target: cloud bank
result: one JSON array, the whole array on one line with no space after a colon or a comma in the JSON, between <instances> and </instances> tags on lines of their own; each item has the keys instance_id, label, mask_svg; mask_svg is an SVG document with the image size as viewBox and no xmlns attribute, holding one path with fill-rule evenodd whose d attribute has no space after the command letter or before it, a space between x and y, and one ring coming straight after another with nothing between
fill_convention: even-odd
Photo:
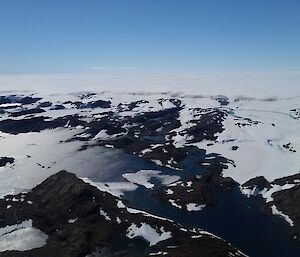
<instances>
[{"instance_id":1,"label":"cloud bank","mask_svg":"<svg viewBox=\"0 0 300 257\"><path fill-rule=\"evenodd\" d=\"M241 73L210 73L188 74L168 74L128 72L107 71L105 72L89 74L16 74L0 75L0 91L28 91L54 93L84 91L89 91L93 90L98 91L135 92L169 92L185 94L218 95L216 94L233 95L244 95L256 97L269 96L283 97L296 96L300 96L300 72L263 72Z\"/></svg>"}]
</instances>

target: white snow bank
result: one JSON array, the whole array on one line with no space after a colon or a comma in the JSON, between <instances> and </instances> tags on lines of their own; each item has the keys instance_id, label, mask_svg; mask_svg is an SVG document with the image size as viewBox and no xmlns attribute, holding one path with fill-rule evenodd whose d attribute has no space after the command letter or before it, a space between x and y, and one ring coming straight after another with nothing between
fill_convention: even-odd
<instances>
[{"instance_id":1,"label":"white snow bank","mask_svg":"<svg viewBox=\"0 0 300 257\"><path fill-rule=\"evenodd\" d=\"M173 222L172 220L158 216L151 214L147 212L141 210L135 209L128 207L127 208L121 200L118 200L117 203L117 207L123 209L121 208L125 208L129 213L134 214L142 214L143 216L150 217L157 219L166 221Z\"/></svg>"},{"instance_id":2,"label":"white snow bank","mask_svg":"<svg viewBox=\"0 0 300 257\"><path fill-rule=\"evenodd\" d=\"M110 179L114 170L124 161L118 158L114 159L119 152L118 150L113 150L102 147L96 147L90 148L84 151L78 151L85 142L75 141L68 142L68 140L83 130L81 129L70 130L65 128L59 128L57 129L49 129L39 132L23 133L15 135L0 132L0 156L10 156L15 158L13 165L7 165L4 167L0 167L0 198L8 194L17 194L21 192L26 192L42 182L48 177L56 173L61 170L66 170L75 174L79 177L97 177L101 169L101 179L105 181ZM122 191L131 186L132 190L138 187L132 183L130 184L124 184L109 184L110 188L116 193L120 194L119 188Z\"/></svg>"},{"instance_id":3,"label":"white snow bank","mask_svg":"<svg viewBox=\"0 0 300 257\"><path fill-rule=\"evenodd\" d=\"M104 216L105 220L110 221L111 221L111 219L107 213L108 212L106 212L101 208L100 207L100 211L99 211L101 216Z\"/></svg>"},{"instance_id":4,"label":"white snow bank","mask_svg":"<svg viewBox=\"0 0 300 257\"><path fill-rule=\"evenodd\" d=\"M30 189L34 187L50 176L58 172L59 170L64 169L59 167L59 163L66 163L71 157L74 163L73 158L81 144L80 142L60 143L72 137L76 133L65 129L57 129L45 130L40 132L22 133L17 135L13 135L0 132L0 156L13 156L15 160L14 164L5 166L0 168L0 198L9 193L19 193L23 191L23 189ZM40 165L44 166L46 168L42 168Z\"/></svg>"},{"instance_id":5,"label":"white snow bank","mask_svg":"<svg viewBox=\"0 0 300 257\"><path fill-rule=\"evenodd\" d=\"M182 209L182 206L177 204L175 200L171 199L167 200L171 203L171 205L177 208Z\"/></svg>"},{"instance_id":6,"label":"white snow bank","mask_svg":"<svg viewBox=\"0 0 300 257\"><path fill-rule=\"evenodd\" d=\"M276 192L278 192L284 190L289 189L295 186L297 184L286 184L282 186L280 185L275 184L271 184L271 188L265 188L262 190L260 192L256 186L253 188L252 189L247 187L240 187L241 192L248 197L253 196L259 195L259 194L265 199L266 203L274 201L273 200L272 195Z\"/></svg>"},{"instance_id":7,"label":"white snow bank","mask_svg":"<svg viewBox=\"0 0 300 257\"><path fill-rule=\"evenodd\" d=\"M255 196L260 193L262 192L260 191L259 191L257 186L255 186L252 188L244 187L240 186L240 189L241 193L245 195L249 198L251 196Z\"/></svg>"},{"instance_id":8,"label":"white snow bank","mask_svg":"<svg viewBox=\"0 0 300 257\"><path fill-rule=\"evenodd\" d=\"M13 108L22 106L22 104L20 103L7 103L5 104L0 104L0 108Z\"/></svg>"},{"instance_id":9,"label":"white snow bank","mask_svg":"<svg viewBox=\"0 0 300 257\"><path fill-rule=\"evenodd\" d=\"M295 184L286 184L282 186L274 184L271 185L273 186L269 189L265 189L262 191L261 192L262 197L265 198L267 203L273 201L272 195L276 192L278 192L284 190L289 189L295 186Z\"/></svg>"},{"instance_id":10,"label":"white snow bank","mask_svg":"<svg viewBox=\"0 0 300 257\"><path fill-rule=\"evenodd\" d=\"M149 256L163 255L167 255L168 253L169 252L165 252L159 251L160 252L150 253L149 252Z\"/></svg>"},{"instance_id":11,"label":"white snow bank","mask_svg":"<svg viewBox=\"0 0 300 257\"><path fill-rule=\"evenodd\" d=\"M271 214L276 215L284 219L285 219L285 221L289 223L290 226L294 226L294 223L289 216L283 213L277 209L275 205L273 205L271 206L272 212L273 213Z\"/></svg>"},{"instance_id":12,"label":"white snow bank","mask_svg":"<svg viewBox=\"0 0 300 257\"><path fill-rule=\"evenodd\" d=\"M129 182L94 182L92 181L88 178L79 178L81 179L86 183L91 185L97 188L101 191L107 192L115 196L120 197L122 194L123 196L125 192L137 190L136 189L139 187L133 183Z\"/></svg>"},{"instance_id":13,"label":"white snow bank","mask_svg":"<svg viewBox=\"0 0 300 257\"><path fill-rule=\"evenodd\" d=\"M265 199L266 203L272 202L274 200L272 196L275 192L279 192L280 191L289 189L295 186L297 184L286 184L282 186L280 185L275 184L271 184L271 188L267 189L268 188L265 188L259 192L256 186L252 189L245 187L240 187L242 193L246 195L247 197L254 196L255 196L259 194ZM290 226L294 226L294 224L290 217L287 215L278 210L276 206L273 204L271 207L272 211L272 214L275 215L279 216L287 221L290 225ZM297 180L293 181L297 183Z\"/></svg>"},{"instance_id":14,"label":"white snow bank","mask_svg":"<svg viewBox=\"0 0 300 257\"><path fill-rule=\"evenodd\" d=\"M76 222L78 219L79 218L73 218L75 219L70 219L69 218L68 223L72 224Z\"/></svg>"},{"instance_id":15,"label":"white snow bank","mask_svg":"<svg viewBox=\"0 0 300 257\"><path fill-rule=\"evenodd\" d=\"M201 204L199 205L195 203L190 203L186 205L188 211L199 211L204 210L202 209L206 206L205 204Z\"/></svg>"},{"instance_id":16,"label":"white snow bank","mask_svg":"<svg viewBox=\"0 0 300 257\"><path fill-rule=\"evenodd\" d=\"M32 227L32 220L27 220L17 224L0 228L0 252L16 250L17 251L25 251L37 248L43 247L46 243L48 236L44 233L38 229Z\"/></svg>"},{"instance_id":17,"label":"white snow bank","mask_svg":"<svg viewBox=\"0 0 300 257\"><path fill-rule=\"evenodd\" d=\"M289 110L294 108L299 105L299 98L293 98L288 100L284 99L279 99L274 102L253 100L236 102L232 104L234 114L230 114L223 123L225 131L219 133L216 142L204 141L197 143L191 144L203 149L206 149L208 153L218 153L227 158L234 161L235 165L231 165L223 171L223 176L230 177L241 184L248 180L257 176L264 176L267 180L272 181L277 178L295 174L299 171L300 149L300 122L289 115ZM290 142L295 152L291 151L282 146ZM258 121L258 124L249 124L248 118L254 121ZM246 126L238 126L238 123L246 123ZM232 150L232 146L237 146L238 150Z\"/></svg>"},{"instance_id":18,"label":"white snow bank","mask_svg":"<svg viewBox=\"0 0 300 257\"><path fill-rule=\"evenodd\" d=\"M124 135L124 133L122 133L111 135L107 134L107 130L102 130L100 131L99 131L93 139L94 140L106 140L113 139L120 136Z\"/></svg>"},{"instance_id":19,"label":"white snow bank","mask_svg":"<svg viewBox=\"0 0 300 257\"><path fill-rule=\"evenodd\" d=\"M127 230L127 237L131 239L138 237L142 237L143 238L150 243L150 246L156 245L158 243L167 239L171 238L171 232L165 232L163 228L159 228L161 229L158 231L149 225L145 223L142 223L140 227L133 223Z\"/></svg>"},{"instance_id":20,"label":"white snow bank","mask_svg":"<svg viewBox=\"0 0 300 257\"><path fill-rule=\"evenodd\" d=\"M172 175L174 176L168 175L160 175L161 171L155 170L141 170L135 173L126 173L122 175L124 178L131 182L136 184L141 185L147 188L153 188L155 184L148 182L152 179L150 178L155 178L159 180L160 180L163 185L168 185L177 181L181 178L178 176Z\"/></svg>"}]
</instances>

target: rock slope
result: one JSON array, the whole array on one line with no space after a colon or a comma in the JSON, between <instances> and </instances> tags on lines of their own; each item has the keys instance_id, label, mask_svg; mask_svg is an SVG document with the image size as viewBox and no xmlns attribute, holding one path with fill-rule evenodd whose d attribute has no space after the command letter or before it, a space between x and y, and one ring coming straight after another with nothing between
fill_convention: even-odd
<instances>
[{"instance_id":1,"label":"rock slope","mask_svg":"<svg viewBox=\"0 0 300 257\"><path fill-rule=\"evenodd\" d=\"M198 229L188 230L169 220L153 216L143 212L125 207L121 200L86 183L72 174L65 171L61 171L47 179L30 192L17 195L9 195L0 201L0 231L6 228L7 232L0 236L0 241L6 239L9 246L14 246L14 238L6 238L11 232L7 228L31 219L33 227L40 230L48 236L46 243L41 247L25 251L10 250L0 252L1 257L49 256L80 257L90 254L102 256L137 256L136 249L139 249L139 256L188 256L211 257L234 256L246 256L224 241L204 231ZM119 249L114 250L114 244L119 245ZM15 247L18 248L17 241Z\"/></svg>"}]
</instances>

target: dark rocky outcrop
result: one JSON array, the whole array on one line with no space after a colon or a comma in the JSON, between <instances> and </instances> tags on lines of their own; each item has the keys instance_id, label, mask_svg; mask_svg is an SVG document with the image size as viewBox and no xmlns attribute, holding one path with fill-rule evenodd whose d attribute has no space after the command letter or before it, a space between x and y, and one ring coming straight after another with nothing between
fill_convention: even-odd
<instances>
[{"instance_id":1,"label":"dark rocky outcrop","mask_svg":"<svg viewBox=\"0 0 300 257\"><path fill-rule=\"evenodd\" d=\"M177 206L181 206L181 209L186 210L187 208L187 204L192 203L199 205L205 205L211 207L215 205L218 201L215 194L207 184L202 182L198 179L195 176L183 182L176 183L173 185L171 185L167 188L162 188L159 194L160 198L164 201L173 201ZM171 193L168 193L168 190L171 190Z\"/></svg>"},{"instance_id":2,"label":"dark rocky outcrop","mask_svg":"<svg viewBox=\"0 0 300 257\"><path fill-rule=\"evenodd\" d=\"M13 134L33 132L39 132L46 129L52 129L60 127L63 127L68 124L70 126L75 126L85 124L84 122L80 121L79 117L76 115L68 115L66 116L57 118L57 119L50 120L46 117L40 116L42 117L34 117L15 120L13 119L8 119L0 121L0 131L7 133Z\"/></svg>"},{"instance_id":3,"label":"dark rocky outcrop","mask_svg":"<svg viewBox=\"0 0 300 257\"><path fill-rule=\"evenodd\" d=\"M204 140L208 140L215 141L217 138L217 133L221 133L224 129L222 123L228 115L226 111L215 108L202 109L200 108L195 108L194 111L195 115L195 119L190 121L195 125L191 127L180 133L188 134L189 138L188 142L191 143L200 142Z\"/></svg>"},{"instance_id":4,"label":"dark rocky outcrop","mask_svg":"<svg viewBox=\"0 0 300 257\"><path fill-rule=\"evenodd\" d=\"M35 103L43 98L38 97L24 96L26 97L14 95L8 95L6 96L0 96L0 104L16 103L20 103L25 105L26 104L31 104Z\"/></svg>"},{"instance_id":5,"label":"dark rocky outcrop","mask_svg":"<svg viewBox=\"0 0 300 257\"><path fill-rule=\"evenodd\" d=\"M86 104L86 107L94 109L95 108L110 108L111 104L111 102L110 101L98 100L96 101L91 101Z\"/></svg>"},{"instance_id":6,"label":"dark rocky outcrop","mask_svg":"<svg viewBox=\"0 0 300 257\"><path fill-rule=\"evenodd\" d=\"M0 167L6 166L6 164L10 163L10 164L14 163L15 159L14 161L14 158L10 157L0 157Z\"/></svg>"},{"instance_id":7,"label":"dark rocky outcrop","mask_svg":"<svg viewBox=\"0 0 300 257\"><path fill-rule=\"evenodd\" d=\"M289 184L289 183L291 184L298 180L300 183L300 173L299 173L292 175L277 179L274 180L273 183L279 185Z\"/></svg>"},{"instance_id":8,"label":"dark rocky outcrop","mask_svg":"<svg viewBox=\"0 0 300 257\"><path fill-rule=\"evenodd\" d=\"M20 111L10 113L10 116L15 117L23 116L25 115L36 114L45 112L46 111L40 108L34 108L32 109L24 109Z\"/></svg>"},{"instance_id":9,"label":"dark rocky outcrop","mask_svg":"<svg viewBox=\"0 0 300 257\"><path fill-rule=\"evenodd\" d=\"M118 106L118 110L121 111L130 111L137 107L141 104L149 103L149 101L141 100L137 101L136 101L129 103L122 103L124 104L120 103Z\"/></svg>"},{"instance_id":10,"label":"dark rocky outcrop","mask_svg":"<svg viewBox=\"0 0 300 257\"><path fill-rule=\"evenodd\" d=\"M50 109L53 110L61 110L65 109L65 106L61 104L57 104L53 106L52 105Z\"/></svg>"},{"instance_id":11,"label":"dark rocky outcrop","mask_svg":"<svg viewBox=\"0 0 300 257\"><path fill-rule=\"evenodd\" d=\"M207 184L211 184L220 189L223 191L227 192L237 187L238 185L238 183L231 178L229 177L224 177L220 174L211 169L206 171L201 175L200 181Z\"/></svg>"},{"instance_id":12,"label":"dark rocky outcrop","mask_svg":"<svg viewBox=\"0 0 300 257\"><path fill-rule=\"evenodd\" d=\"M101 100L98 100L94 101L90 101L86 103L84 103L80 101L74 101L76 102L68 101L64 102L64 104L70 104L74 106L75 108L80 109L93 108L91 109L100 108L110 108L111 104L111 102L109 101Z\"/></svg>"},{"instance_id":13,"label":"dark rocky outcrop","mask_svg":"<svg viewBox=\"0 0 300 257\"><path fill-rule=\"evenodd\" d=\"M299 239L300 239L300 185L297 185L290 189L283 190L278 192L275 192L272 196L274 200L269 205L274 204L278 210L289 216L292 220L295 226L291 227L291 228L293 236Z\"/></svg>"},{"instance_id":14,"label":"dark rocky outcrop","mask_svg":"<svg viewBox=\"0 0 300 257\"><path fill-rule=\"evenodd\" d=\"M173 184L167 187L164 187L159 190L158 196L164 201L174 201L178 205L185 209L187 204L192 203L199 205L204 205L208 207L214 206L218 203L219 199L218 198L219 192L228 192L238 187L238 183L231 178L223 176L212 170L207 170L200 176L193 176L188 178L181 182ZM172 193L168 192L170 189Z\"/></svg>"},{"instance_id":15,"label":"dark rocky outcrop","mask_svg":"<svg viewBox=\"0 0 300 257\"><path fill-rule=\"evenodd\" d=\"M41 108L45 108L50 107L52 106L52 102L48 101L43 102L39 103L39 107Z\"/></svg>"},{"instance_id":16,"label":"dark rocky outcrop","mask_svg":"<svg viewBox=\"0 0 300 257\"><path fill-rule=\"evenodd\" d=\"M176 257L213 257L232 256L243 256L239 251L224 241L198 230L193 231L182 229L180 225L170 221L148 216L141 213L129 213L126 208L117 205L119 199L90 185L85 183L74 175L65 171L61 171L47 179L28 193L11 196L0 199L0 227L15 224L32 218L34 227L39 229L49 236L47 243L43 247L26 251L8 251L0 253L1 257L72 257L80 257L85 256L95 251L108 253L99 256L121 256L125 257L138 256L148 256L150 252L168 252L163 256ZM134 223L139 226L143 223L149 224L152 228L171 232L172 237L151 246L140 238L129 239L126 235L128 227ZM131 246L139 244L139 254L130 252ZM113 249L118 243L118 251ZM101 215L101 211L105 211L106 215Z\"/></svg>"},{"instance_id":17,"label":"dark rocky outcrop","mask_svg":"<svg viewBox=\"0 0 300 257\"><path fill-rule=\"evenodd\" d=\"M264 189L269 189L273 186L283 186L287 184L294 185L293 187L287 189L283 189L276 192L272 194L272 201L268 202L263 202L262 209L265 212L271 214L272 212L272 206L276 206L276 209L283 213L284 215L288 215L295 225L291 227L291 233L293 237L300 239L300 173L277 179L271 182L267 181L263 176L252 178L241 186L250 189L255 189L256 193L260 192Z\"/></svg>"},{"instance_id":18,"label":"dark rocky outcrop","mask_svg":"<svg viewBox=\"0 0 300 257\"><path fill-rule=\"evenodd\" d=\"M43 98L37 97L33 97L27 96L25 97L20 99L18 102L22 104L32 104L37 102L38 101L42 99Z\"/></svg>"},{"instance_id":19,"label":"dark rocky outcrop","mask_svg":"<svg viewBox=\"0 0 300 257\"><path fill-rule=\"evenodd\" d=\"M225 106L229 104L229 100L228 97L220 95L216 97L215 96L215 100L219 102L221 106Z\"/></svg>"},{"instance_id":20,"label":"dark rocky outcrop","mask_svg":"<svg viewBox=\"0 0 300 257\"><path fill-rule=\"evenodd\" d=\"M244 187L246 187L252 189L255 187L260 191L264 189L265 188L269 188L270 186L270 182L266 180L263 176L259 176L254 178L253 178L249 180L243 184L241 185Z\"/></svg>"}]
</instances>

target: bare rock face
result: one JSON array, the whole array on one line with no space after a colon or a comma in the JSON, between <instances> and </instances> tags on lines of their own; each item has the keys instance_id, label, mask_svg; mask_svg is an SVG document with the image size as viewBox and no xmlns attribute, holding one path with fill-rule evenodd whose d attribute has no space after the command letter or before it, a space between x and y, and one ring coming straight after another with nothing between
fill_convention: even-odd
<instances>
[{"instance_id":1,"label":"bare rock face","mask_svg":"<svg viewBox=\"0 0 300 257\"><path fill-rule=\"evenodd\" d=\"M292 232L295 237L300 238L300 185L299 185L290 189L284 190L274 193L272 197L273 197L274 201L273 202L277 208L278 209L291 218L294 224L292 228Z\"/></svg>"},{"instance_id":2,"label":"bare rock face","mask_svg":"<svg viewBox=\"0 0 300 257\"><path fill-rule=\"evenodd\" d=\"M13 117L18 117L28 115L41 113L45 112L45 110L40 108L33 108L31 109L27 109L11 113L10 116Z\"/></svg>"},{"instance_id":3,"label":"bare rock face","mask_svg":"<svg viewBox=\"0 0 300 257\"><path fill-rule=\"evenodd\" d=\"M242 187L249 189L256 189L256 191L261 193L264 190L269 190L274 187L280 188L276 191L270 196L272 196L271 200L263 204L262 209L265 212L274 214L286 219L288 217L292 221L293 225L291 228L291 233L293 237L299 239L300 237L300 177L300 173L294 175L283 177L275 180L271 182L268 181L262 176L251 179L243 184ZM277 212L273 213L272 208L276 208ZM285 188L286 184L289 186Z\"/></svg>"},{"instance_id":4,"label":"bare rock face","mask_svg":"<svg viewBox=\"0 0 300 257\"><path fill-rule=\"evenodd\" d=\"M277 179L272 182L273 183L280 186L289 185L295 185L290 188L278 191L272 194L273 201L266 205L271 208L274 204L278 210L289 217L293 221L293 225L291 229L292 236L295 238L300 239L300 183L300 173L298 173L293 175Z\"/></svg>"},{"instance_id":5,"label":"bare rock face","mask_svg":"<svg viewBox=\"0 0 300 257\"><path fill-rule=\"evenodd\" d=\"M202 182L194 177L186 181L177 182L170 186L166 188L162 188L158 194L160 198L164 201L168 201L174 206L181 209L187 209L188 204L193 203L199 206L202 205L208 206L210 207L216 204L218 200L215 195L213 191L209 188L207 184Z\"/></svg>"},{"instance_id":6,"label":"bare rock face","mask_svg":"<svg viewBox=\"0 0 300 257\"><path fill-rule=\"evenodd\" d=\"M227 192L233 189L238 186L238 183L233 180L232 178L228 177L224 177L220 174L219 174L212 169L209 169L203 173L200 180L204 183L208 184L212 184L223 191Z\"/></svg>"},{"instance_id":7,"label":"bare rock face","mask_svg":"<svg viewBox=\"0 0 300 257\"><path fill-rule=\"evenodd\" d=\"M14 158L10 157L0 157L0 167L2 167L8 164L9 162L10 164L14 163L15 159L14 161Z\"/></svg>"},{"instance_id":8,"label":"bare rock face","mask_svg":"<svg viewBox=\"0 0 300 257\"><path fill-rule=\"evenodd\" d=\"M11 225L18 224L30 218L33 222L33 226L49 236L45 246L27 251L10 251L0 252L0 257L41 257L59 256L68 257L79 257L86 256L92 253L96 256L138 256L147 256L151 253L159 253L155 256L177 256L214 257L231 256L244 256L242 253L224 241L208 233L198 229L188 230L171 221L152 216L138 211L126 208L119 199L90 185L85 183L74 175L65 171L61 171L47 179L27 194L9 195L0 200L0 228ZM168 236L150 245L143 237L132 237L128 236L129 227L133 225L137 228L145 226L161 237L165 232ZM135 245L139 245L139 251L138 255L131 250ZM113 249L117 243L118 251Z\"/></svg>"},{"instance_id":9,"label":"bare rock face","mask_svg":"<svg viewBox=\"0 0 300 257\"><path fill-rule=\"evenodd\" d=\"M293 183L298 180L299 182L300 180L300 173L299 173L292 175L277 179L274 180L273 183L283 186L282 185L289 183Z\"/></svg>"},{"instance_id":10,"label":"bare rock face","mask_svg":"<svg viewBox=\"0 0 300 257\"><path fill-rule=\"evenodd\" d=\"M212 207L216 205L219 201L217 192L220 191L224 192L228 192L236 188L238 184L233 180L231 178L225 177L213 170L206 170L200 177L194 176L188 178L182 181L177 182L172 184L167 187L163 187L158 191L158 195L161 199L161 200L170 202L173 205L181 209L187 209L187 206L191 203L195 204L199 206L203 206Z\"/></svg>"},{"instance_id":11,"label":"bare rock face","mask_svg":"<svg viewBox=\"0 0 300 257\"><path fill-rule=\"evenodd\" d=\"M71 127L72 126L82 125L84 123L78 119L78 115L67 115L67 116L56 118L58 119L48 120L49 117L32 117L21 119L8 119L0 121L0 131L7 133L13 134L33 132L39 132L46 129L52 129L66 126L68 123Z\"/></svg>"},{"instance_id":12,"label":"bare rock face","mask_svg":"<svg viewBox=\"0 0 300 257\"><path fill-rule=\"evenodd\" d=\"M99 214L99 205L111 205L115 200L111 195L100 192L96 188L89 186L72 174L63 171L53 176L52 176L35 188L28 194L21 194L17 196L6 196L5 201L1 201L1 219L0 226L12 225L24 220L33 219L33 226L41 230L50 236L45 247L27 252L20 252L17 256L82 256L88 253L91 247L95 246L97 241L100 245L104 240L108 240L110 235L108 225ZM69 224L68 219L79 219L76 225ZM16 256L9 253L3 253L3 256ZM12 205L10 209L6 209L6 205Z\"/></svg>"},{"instance_id":13,"label":"bare rock face","mask_svg":"<svg viewBox=\"0 0 300 257\"><path fill-rule=\"evenodd\" d=\"M32 104L42 99L43 98L27 96L23 97L24 96L11 95L7 95L9 96L0 96L0 104L17 103L24 104Z\"/></svg>"},{"instance_id":14,"label":"bare rock face","mask_svg":"<svg viewBox=\"0 0 300 257\"><path fill-rule=\"evenodd\" d=\"M243 187L247 187L253 189L254 187L258 187L259 190L263 190L265 188L269 188L270 186L269 180L268 182L263 176L258 176L260 177L256 177L249 180L242 185Z\"/></svg>"}]
</instances>

